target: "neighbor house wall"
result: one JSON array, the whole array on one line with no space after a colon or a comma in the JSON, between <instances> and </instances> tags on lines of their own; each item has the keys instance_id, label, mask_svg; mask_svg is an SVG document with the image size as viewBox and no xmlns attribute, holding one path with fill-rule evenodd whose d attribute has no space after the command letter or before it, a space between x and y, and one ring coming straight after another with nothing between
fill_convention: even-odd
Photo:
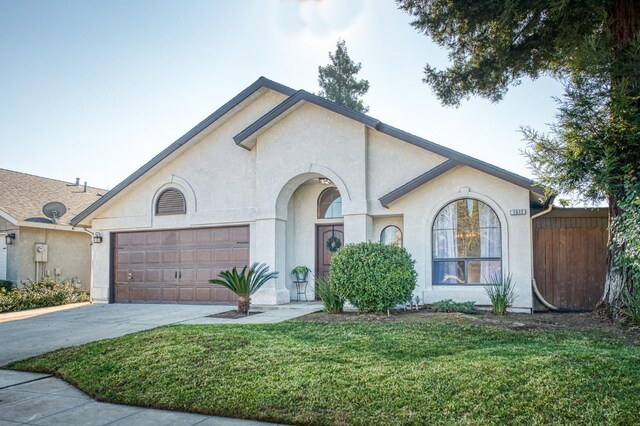
<instances>
[{"instance_id":1,"label":"neighbor house wall","mask_svg":"<svg viewBox=\"0 0 640 426\"><path fill-rule=\"evenodd\" d=\"M89 290L91 277L91 236L84 232L68 231L21 227L14 243L19 259L19 267L16 274L16 282L24 282L36 279L35 243L46 243L48 248L47 261L40 266L43 277L48 270L50 278L60 281L71 280L80 283L83 288ZM54 276L54 268L60 268L62 273L58 278Z\"/></svg>"},{"instance_id":2,"label":"neighbor house wall","mask_svg":"<svg viewBox=\"0 0 640 426\"><path fill-rule=\"evenodd\" d=\"M7 271L6 274L6 279L13 282L14 284L18 283L19 253L16 243L19 236L19 231L17 227L5 219L0 217L0 238L5 238L6 233L12 233L16 234L16 239L14 239L13 244L6 246L6 255L7 257L6 262Z\"/></svg>"}]
</instances>

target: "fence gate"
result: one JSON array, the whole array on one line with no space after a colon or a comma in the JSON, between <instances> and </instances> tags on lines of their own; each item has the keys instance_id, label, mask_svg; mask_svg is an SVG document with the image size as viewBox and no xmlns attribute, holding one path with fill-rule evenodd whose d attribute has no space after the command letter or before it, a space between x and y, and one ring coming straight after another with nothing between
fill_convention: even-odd
<instances>
[{"instance_id":1,"label":"fence gate","mask_svg":"<svg viewBox=\"0 0 640 426\"><path fill-rule=\"evenodd\" d=\"M593 310L602 296L606 272L607 240L607 230L608 212L606 208L587 209L583 208L556 208L547 214L533 220L534 279L541 294L549 303L561 308L576 310ZM536 300L536 310L547 310L544 306Z\"/></svg>"}]
</instances>

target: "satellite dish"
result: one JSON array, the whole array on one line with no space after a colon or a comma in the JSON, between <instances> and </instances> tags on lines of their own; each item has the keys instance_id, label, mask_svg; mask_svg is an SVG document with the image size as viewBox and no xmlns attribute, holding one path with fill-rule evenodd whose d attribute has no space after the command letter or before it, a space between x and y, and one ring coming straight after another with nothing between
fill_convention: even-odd
<instances>
[{"instance_id":1,"label":"satellite dish","mask_svg":"<svg viewBox=\"0 0 640 426\"><path fill-rule=\"evenodd\" d=\"M67 208L63 203L59 202L49 202L43 206L42 210L45 216L51 219L54 223L67 212Z\"/></svg>"}]
</instances>

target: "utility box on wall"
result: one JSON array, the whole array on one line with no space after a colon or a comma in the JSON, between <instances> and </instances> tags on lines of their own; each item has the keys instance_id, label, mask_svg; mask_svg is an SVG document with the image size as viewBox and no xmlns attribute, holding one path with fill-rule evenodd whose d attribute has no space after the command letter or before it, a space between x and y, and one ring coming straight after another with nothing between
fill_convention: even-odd
<instances>
[{"instance_id":1,"label":"utility box on wall","mask_svg":"<svg viewBox=\"0 0 640 426\"><path fill-rule=\"evenodd\" d=\"M35 246L35 261L38 262L47 262L47 255L48 251L47 244L41 243L36 243Z\"/></svg>"}]
</instances>

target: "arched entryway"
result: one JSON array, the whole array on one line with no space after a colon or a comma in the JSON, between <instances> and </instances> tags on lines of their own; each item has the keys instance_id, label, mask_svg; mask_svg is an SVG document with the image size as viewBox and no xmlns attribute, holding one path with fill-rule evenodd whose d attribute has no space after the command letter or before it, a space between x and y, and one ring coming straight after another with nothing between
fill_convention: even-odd
<instances>
[{"instance_id":1,"label":"arched entryway","mask_svg":"<svg viewBox=\"0 0 640 426\"><path fill-rule=\"evenodd\" d=\"M319 275L324 276L328 273L330 260L336 250L344 244L343 196L333 181L323 175L310 177L299 185L293 192L287 204L285 251L285 261L287 276L287 286L290 290L291 300L298 300L297 289L293 282L294 278L291 272L296 266L305 266L311 269L304 299L309 300L315 300L315 283L314 276Z\"/></svg>"}]
</instances>

